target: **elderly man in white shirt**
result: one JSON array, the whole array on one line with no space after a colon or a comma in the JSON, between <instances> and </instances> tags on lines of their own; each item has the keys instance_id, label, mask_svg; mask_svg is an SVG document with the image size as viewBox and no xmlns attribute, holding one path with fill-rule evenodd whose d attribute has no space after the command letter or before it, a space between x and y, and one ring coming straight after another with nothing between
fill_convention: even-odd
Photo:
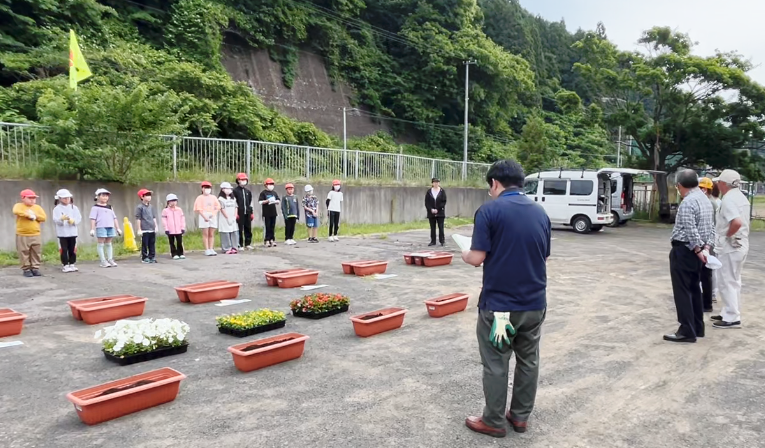
<instances>
[{"instance_id":1,"label":"elderly man in white shirt","mask_svg":"<svg viewBox=\"0 0 765 448\"><path fill-rule=\"evenodd\" d=\"M746 196L739 188L741 180L740 174L733 170L724 170L719 177L718 188L723 196L721 204L716 217L716 230L717 238L716 251L722 264L719 274L719 290L722 297L723 307L720 315L711 316L714 328L740 328L741 324L740 308L741 286L741 275L749 248L750 210L750 203Z\"/></svg>"}]
</instances>

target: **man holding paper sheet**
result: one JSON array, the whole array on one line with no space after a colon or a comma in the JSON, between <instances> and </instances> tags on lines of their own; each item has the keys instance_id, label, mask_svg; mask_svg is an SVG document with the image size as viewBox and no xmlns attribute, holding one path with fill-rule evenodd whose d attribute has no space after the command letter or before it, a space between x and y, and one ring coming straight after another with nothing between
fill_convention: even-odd
<instances>
[{"instance_id":1,"label":"man holding paper sheet","mask_svg":"<svg viewBox=\"0 0 765 448\"><path fill-rule=\"evenodd\" d=\"M476 267L483 263L483 288L478 303L477 339L483 366L483 387L485 398L485 407L481 417L467 417L466 424L471 430L495 437L506 436L505 418L516 432L526 432L528 419L534 407L539 371L539 345L542 325L546 314L546 261L550 254L551 236L551 223L544 209L522 193L525 177L521 166L513 160L504 160L493 163L486 176L493 200L481 206L475 215L474 230L470 250L463 250L462 257L465 262ZM509 362L514 352L516 359L510 410L505 414L507 402Z\"/></svg>"}]
</instances>

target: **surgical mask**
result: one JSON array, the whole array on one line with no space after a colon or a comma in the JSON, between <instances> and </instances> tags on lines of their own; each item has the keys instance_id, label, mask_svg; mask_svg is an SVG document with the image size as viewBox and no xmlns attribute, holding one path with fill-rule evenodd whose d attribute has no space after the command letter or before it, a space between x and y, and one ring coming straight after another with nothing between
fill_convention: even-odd
<instances>
[{"instance_id":1,"label":"surgical mask","mask_svg":"<svg viewBox=\"0 0 765 448\"><path fill-rule=\"evenodd\" d=\"M248 183L248 181L244 180L242 180L238 182L240 186L246 186Z\"/></svg>"},{"instance_id":2,"label":"surgical mask","mask_svg":"<svg viewBox=\"0 0 765 448\"><path fill-rule=\"evenodd\" d=\"M231 195L232 191L231 189L225 188L227 189L223 189L224 194L229 195Z\"/></svg>"},{"instance_id":3,"label":"surgical mask","mask_svg":"<svg viewBox=\"0 0 765 448\"><path fill-rule=\"evenodd\" d=\"M274 185L267 185L267 189L270 191L273 191L274 189Z\"/></svg>"},{"instance_id":4,"label":"surgical mask","mask_svg":"<svg viewBox=\"0 0 765 448\"><path fill-rule=\"evenodd\" d=\"M334 186L334 190L337 191L339 191L340 190L340 186Z\"/></svg>"},{"instance_id":5,"label":"surgical mask","mask_svg":"<svg viewBox=\"0 0 765 448\"><path fill-rule=\"evenodd\" d=\"M204 190L203 188L203 193L208 195L211 194L211 189L207 188L205 188Z\"/></svg>"}]
</instances>

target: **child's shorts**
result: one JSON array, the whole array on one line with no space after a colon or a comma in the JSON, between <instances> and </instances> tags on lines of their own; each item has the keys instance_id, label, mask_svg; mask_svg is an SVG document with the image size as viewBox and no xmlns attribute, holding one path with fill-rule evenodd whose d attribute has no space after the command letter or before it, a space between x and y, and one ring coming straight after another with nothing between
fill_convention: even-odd
<instances>
[{"instance_id":1,"label":"child's shorts","mask_svg":"<svg viewBox=\"0 0 765 448\"><path fill-rule=\"evenodd\" d=\"M218 225L217 220L217 215L214 215L209 221L205 221L200 215L199 218L198 227L201 229L205 229L210 228L217 229Z\"/></svg>"},{"instance_id":2,"label":"child's shorts","mask_svg":"<svg viewBox=\"0 0 765 448\"><path fill-rule=\"evenodd\" d=\"M319 226L319 222L318 217L307 216L306 219L306 223L307 227L312 228L314 228Z\"/></svg>"},{"instance_id":3,"label":"child's shorts","mask_svg":"<svg viewBox=\"0 0 765 448\"><path fill-rule=\"evenodd\" d=\"M96 228L96 237L99 238L112 238L116 237L116 232L115 228L111 227L107 227L109 228Z\"/></svg>"}]
</instances>

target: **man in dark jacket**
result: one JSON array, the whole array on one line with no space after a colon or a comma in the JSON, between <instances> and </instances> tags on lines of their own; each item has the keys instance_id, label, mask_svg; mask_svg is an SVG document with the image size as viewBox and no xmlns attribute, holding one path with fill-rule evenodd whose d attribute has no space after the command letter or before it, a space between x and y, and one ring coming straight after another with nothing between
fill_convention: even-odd
<instances>
[{"instance_id":1,"label":"man in dark jacket","mask_svg":"<svg viewBox=\"0 0 765 448\"><path fill-rule=\"evenodd\" d=\"M252 245L252 221L254 220L253 199L252 192L246 186L249 180L247 174L243 173L239 173L236 177L237 187L232 191L237 202L238 212L237 220L239 231L239 251L245 247L248 249L255 249Z\"/></svg>"},{"instance_id":2,"label":"man in dark jacket","mask_svg":"<svg viewBox=\"0 0 765 448\"><path fill-rule=\"evenodd\" d=\"M438 225L439 235L439 241L442 247L445 245L444 229L445 209L447 199L445 191L441 189L439 179L433 177L432 182L432 188L426 192L425 201L425 205L427 212L427 216L429 220L431 232L431 240L429 246L436 246L436 225Z\"/></svg>"}]
</instances>

